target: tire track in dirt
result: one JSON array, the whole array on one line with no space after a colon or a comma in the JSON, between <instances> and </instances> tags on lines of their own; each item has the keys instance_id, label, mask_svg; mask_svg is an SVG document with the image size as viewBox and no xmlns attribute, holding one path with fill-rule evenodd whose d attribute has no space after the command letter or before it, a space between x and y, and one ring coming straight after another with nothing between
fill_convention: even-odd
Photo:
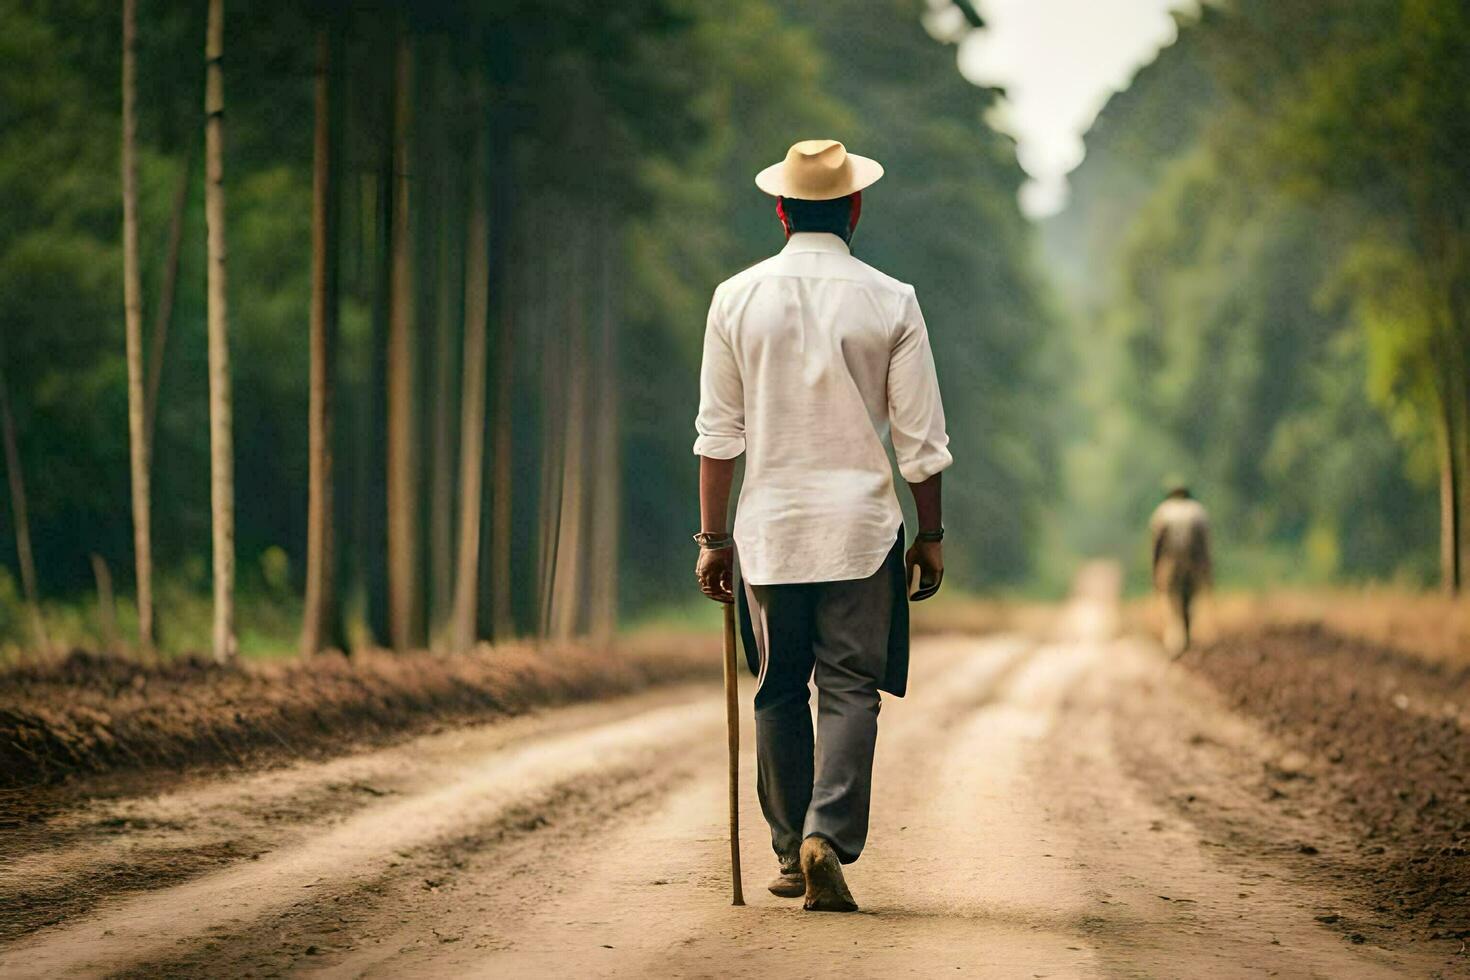
<instances>
[{"instance_id":1,"label":"tire track in dirt","mask_svg":"<svg viewBox=\"0 0 1470 980\"><path fill-rule=\"evenodd\" d=\"M283 848L257 860L181 885L111 904L86 920L45 930L0 950L0 973L10 977L88 975L157 957L160 952L209 930L232 929L291 903L301 890L326 882L370 878L394 854L453 835L466 822L484 822L522 800L594 771L642 762L646 756L699 732L717 733L720 719L715 700L703 695L691 703L663 707L587 730L512 746L466 767L456 779L435 789L375 806L329 827L300 844Z\"/></svg>"},{"instance_id":2,"label":"tire track in dirt","mask_svg":"<svg viewBox=\"0 0 1470 980\"><path fill-rule=\"evenodd\" d=\"M263 856L284 847L301 844L326 822L340 820L389 800L405 798L460 778L466 761L531 739L573 732L707 694L708 686L672 688L601 704L581 705L423 736L398 746L243 774L232 773L173 780L160 791L152 779L131 778L134 795L123 795L124 785L111 785L107 794L82 805L61 809L21 839L6 838L0 866L0 943L78 917L104 902L175 885L236 861Z\"/></svg>"},{"instance_id":3,"label":"tire track in dirt","mask_svg":"<svg viewBox=\"0 0 1470 980\"><path fill-rule=\"evenodd\" d=\"M430 954L442 944L462 943L483 949L505 943L505 904L533 902L550 877L571 872L556 855L575 850L585 840L603 832L609 823L639 819L656 809L664 795L691 775L687 768L672 766L653 769L619 768L561 785L542 797L530 797L488 823L422 847L394 853L381 873L367 879L323 884L287 908L268 914L238 930L222 930L191 942L181 955L146 962L120 973L118 977L198 978L329 971L345 962L364 963L384 958L401 965Z\"/></svg>"},{"instance_id":4,"label":"tire track in dirt","mask_svg":"<svg viewBox=\"0 0 1470 980\"><path fill-rule=\"evenodd\" d=\"M605 888L610 896L628 885L682 899L695 889L727 890L729 881L722 877L724 789L723 774L723 738L692 733L665 753L645 757L646 768L597 782L611 791L604 798L579 779L573 801L528 802L517 809L531 817L523 833L480 832L397 857L403 865L373 883L313 892L313 898L264 917L247 928L220 933L180 955L141 965L135 975L201 976L286 971L333 975L440 975L480 969L478 958L508 950L515 956L536 947L540 935L554 957L561 948L561 926L542 932L548 904L567 894ZM1032 642L1019 638L999 644L993 661L965 656L973 640L929 645L915 675L926 680L941 675L934 688L948 692L948 713L966 714L975 686L1023 659ZM748 893L765 895L759 880L769 858L752 792L746 791L744 820ZM677 855L690 856L690 823L719 817L698 840L697 868L678 867ZM933 712L884 728L886 732L946 719L947 712ZM613 883L602 882L595 870L612 855L617 865ZM648 932L647 914L633 901L637 929ZM753 771L747 724L746 776ZM632 797L627 807L617 803L618 794Z\"/></svg>"},{"instance_id":5,"label":"tire track in dirt","mask_svg":"<svg viewBox=\"0 0 1470 980\"><path fill-rule=\"evenodd\" d=\"M1222 976L1383 977L1452 975L1441 955L1350 942L1315 917L1340 899L1330 882L1294 878L1291 863L1181 818L1169 795L1183 779L1205 798L1230 802L1242 792L1242 772L1278 750L1258 728L1178 678L1178 669L1134 643L1112 640L1110 600L1083 596L1069 608L1054 638L926 639L916 644L911 697L883 706L870 848L848 874L863 911L855 916L810 915L762 888L775 866L753 791L751 725L744 724L742 834L749 908L729 907L722 713L713 689L558 712L508 727L449 733L357 759L385 793L318 820L296 818L262 859L148 895L109 901L95 914L0 948L0 973L17 976L64 975L198 976L280 974L396 977L463 975L617 977L832 976ZM318 768L257 776L281 807L345 773ZM226 808L249 779L196 790ZM1173 757L1192 747L1214 753L1190 770Z\"/></svg>"},{"instance_id":6,"label":"tire track in dirt","mask_svg":"<svg viewBox=\"0 0 1470 980\"><path fill-rule=\"evenodd\" d=\"M475 941L417 949L410 957L371 949L309 972L330 976L640 976L709 977L766 973L782 976L827 975L830 969L812 966L818 948L830 956L850 956L855 941L866 949L863 975L873 975L872 958L895 968L908 957L910 969L927 962L897 940L909 933L917 939L942 929L955 947L984 923L935 910L917 917L902 899L916 879L903 867L885 876L879 869L907 846L907 832L922 827L912 816L926 808L931 797L915 793L915 773L935 755L935 732L962 722L1029 658L1035 642L1018 636L982 642L966 639L927 641L915 654L916 683L927 697L885 702L880 741L874 828L869 854L851 872L866 913L847 918L801 914L798 903L769 896L763 886L776 867L748 777L741 811L748 908L730 909L725 845L723 761L719 744L698 749L696 775L660 800L656 811L618 824L571 852L555 854L548 882L531 901L515 900L488 907L486 923L465 922ZM743 772L753 772L753 750L747 725ZM880 795L907 798L900 808ZM930 927L916 931L911 926L928 918ZM401 936L413 935L411 922Z\"/></svg>"},{"instance_id":7,"label":"tire track in dirt","mask_svg":"<svg viewBox=\"0 0 1470 980\"><path fill-rule=\"evenodd\" d=\"M1342 907L1343 897L1332 882L1298 876L1288 857L1302 828L1260 828L1261 834L1286 834L1271 852L1244 838L1214 835L1176 805L1187 796L1244 820L1242 776L1278 750L1270 739L1243 719L1224 711L1209 693L1186 683L1160 652L1125 639L1097 647L1096 662L1067 695L1067 727L1051 732L1041 750L1053 764L1038 772L1050 822L1072 832L1075 864L1085 870L1094 905L1085 926L1103 976L1429 977L1445 965L1443 958L1410 946L1354 945L1320 918L1325 909Z\"/></svg>"},{"instance_id":8,"label":"tire track in dirt","mask_svg":"<svg viewBox=\"0 0 1470 980\"><path fill-rule=\"evenodd\" d=\"M1033 648L960 641L951 668L914 686L915 695L887 715L881 732L871 849L848 875L864 911L852 917L810 916L758 888L772 869L756 807L749 800L743 812L749 908L730 909L722 862L722 784L713 765L669 795L649 820L621 823L576 857L577 875L522 906L520 918L502 924L504 944L442 947L410 960L389 955L325 968L328 976L569 975L596 977L773 975L1186 976L1388 977L1433 975L1434 958L1349 945L1313 918L1319 892L1275 877L1280 870L1240 855L1221 860L1188 824L1150 830L1168 815L1122 766L1112 747L1128 718L1116 710L1140 677L1168 667L1161 662L1119 665L1120 651L1104 637L1081 637ZM1199 707L1185 700L1173 707L1188 714Z\"/></svg>"}]
</instances>

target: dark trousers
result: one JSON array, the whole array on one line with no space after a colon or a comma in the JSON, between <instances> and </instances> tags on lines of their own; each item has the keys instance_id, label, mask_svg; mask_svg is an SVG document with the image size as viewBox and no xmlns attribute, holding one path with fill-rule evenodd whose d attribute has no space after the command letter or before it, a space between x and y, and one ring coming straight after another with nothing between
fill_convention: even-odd
<instances>
[{"instance_id":1,"label":"dark trousers","mask_svg":"<svg viewBox=\"0 0 1470 980\"><path fill-rule=\"evenodd\" d=\"M868 828L872 765L880 706L879 685L885 670L894 597L886 566L866 579L822 583L746 586L760 666L755 705L759 801L772 833L772 844L784 871L797 868L800 844L807 835L827 838L845 864L856 860L864 847ZM818 692L817 722L814 739L809 684L814 675Z\"/></svg>"},{"instance_id":2,"label":"dark trousers","mask_svg":"<svg viewBox=\"0 0 1470 980\"><path fill-rule=\"evenodd\" d=\"M1170 622L1166 631L1165 646L1174 647L1176 654L1190 647L1192 624L1192 604L1199 590L1199 575L1192 565L1172 560L1163 570L1162 576L1169 609Z\"/></svg>"}]
</instances>

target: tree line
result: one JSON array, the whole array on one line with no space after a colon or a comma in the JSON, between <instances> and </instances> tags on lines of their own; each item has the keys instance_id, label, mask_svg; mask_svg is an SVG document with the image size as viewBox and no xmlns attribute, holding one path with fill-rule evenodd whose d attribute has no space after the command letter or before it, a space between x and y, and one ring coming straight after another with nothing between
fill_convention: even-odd
<instances>
[{"instance_id":1,"label":"tree line","mask_svg":"<svg viewBox=\"0 0 1470 980\"><path fill-rule=\"evenodd\" d=\"M1087 398L1094 411L1087 444L1076 456L1072 527L1085 547L1133 556L1113 529L1139 526L1167 476L1190 481L1213 508L1240 577L1320 581L1398 578L1414 584L1436 578L1457 592L1463 579L1466 433L1470 186L1461 153L1469 141L1470 13L1454 0L1375 0L1347 5L1311 0L1236 0L1178 17L1179 38L1104 107L1087 138L1088 157L1073 176L1073 201L1045 230L1046 250L1066 282L1080 333L1100 370Z\"/></svg>"},{"instance_id":2,"label":"tree line","mask_svg":"<svg viewBox=\"0 0 1470 980\"><path fill-rule=\"evenodd\" d=\"M951 46L924 32L921 2L711 2L408 4L166 4L158 0L0 1L0 287L0 400L11 503L0 524L15 540L21 602L0 574L0 610L26 609L0 633L46 647L41 628L147 650L208 643L217 659L282 642L294 622L302 651L360 646L463 648L482 638L608 636L621 616L675 603L687 589L687 534L696 513L690 441L703 310L717 281L780 247L780 226L750 177L796 137L831 132L885 161L890 172L855 241L857 253L916 283L925 304L960 446L951 519L971 529L954 558L980 584L1024 580L1054 457L1044 407L1052 377L1037 340L1051 329L1014 196L1021 177L1009 144L982 121L997 95L960 79ZM125 573L112 622L112 570ZM208 632L192 611L210 594Z\"/></svg>"}]
</instances>

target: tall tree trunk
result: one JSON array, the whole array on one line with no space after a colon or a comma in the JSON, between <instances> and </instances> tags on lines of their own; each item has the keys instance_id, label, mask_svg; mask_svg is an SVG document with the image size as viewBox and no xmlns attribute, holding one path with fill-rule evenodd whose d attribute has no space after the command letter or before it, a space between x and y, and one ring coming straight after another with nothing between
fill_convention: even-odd
<instances>
[{"instance_id":1,"label":"tall tree trunk","mask_svg":"<svg viewBox=\"0 0 1470 980\"><path fill-rule=\"evenodd\" d=\"M548 240L535 242L539 256L531 270L534 286L530 300L536 316L531 333L539 342L542 395L541 460L539 481L536 633L547 637L551 631L556 566L560 532L562 490L565 473L564 447L567 425L568 360L565 342L565 309L553 307L551 298L561 293L552 282L551 261L545 251L550 241L561 243L565 229L560 219L560 208L553 204L548 210ZM561 282L575 282L563 269L559 269Z\"/></svg>"},{"instance_id":2,"label":"tall tree trunk","mask_svg":"<svg viewBox=\"0 0 1470 980\"><path fill-rule=\"evenodd\" d=\"M166 259L160 284L158 303L150 345L146 390L146 439L150 463L155 451L155 431L161 376L167 339L176 298L185 213L187 209L188 193L193 165L194 150L192 140L188 145L181 165L172 205Z\"/></svg>"},{"instance_id":3,"label":"tall tree trunk","mask_svg":"<svg viewBox=\"0 0 1470 980\"><path fill-rule=\"evenodd\" d=\"M95 552L89 556L94 575L97 593L99 630L102 649L107 652L115 652L118 648L118 639L116 629L115 602L110 571L104 559Z\"/></svg>"},{"instance_id":4,"label":"tall tree trunk","mask_svg":"<svg viewBox=\"0 0 1470 980\"><path fill-rule=\"evenodd\" d=\"M388 461L384 436L388 427L387 396L389 371L388 352L392 302L392 237L394 141L392 135L393 85L385 85L385 119L374 181L373 213L374 257L370 366L363 423L360 427L360 458L363 471L357 484L361 489L357 541L365 603L365 621L371 644L391 645L390 612L387 562L388 544L385 516L388 508L385 479Z\"/></svg>"},{"instance_id":5,"label":"tall tree trunk","mask_svg":"<svg viewBox=\"0 0 1470 980\"><path fill-rule=\"evenodd\" d=\"M436 157L438 228L430 442L429 533L429 632L432 645L438 648L448 639L453 604L452 587L455 560L454 535L453 417L454 413L455 305L454 259L460 202L455 192L457 173L445 118L455 99L447 42L438 45L434 90L439 108L431 150Z\"/></svg>"},{"instance_id":6,"label":"tall tree trunk","mask_svg":"<svg viewBox=\"0 0 1470 980\"><path fill-rule=\"evenodd\" d=\"M561 368L564 376L559 472L559 501L551 563L551 606L547 633L557 640L567 640L580 633L582 625L579 611L584 602L588 576L584 537L586 523L589 365L586 341L586 296L588 292L585 233L580 226L574 229L567 253L567 303L562 317L566 336Z\"/></svg>"},{"instance_id":7,"label":"tall tree trunk","mask_svg":"<svg viewBox=\"0 0 1470 980\"><path fill-rule=\"evenodd\" d=\"M1470 418L1465 393L1465 375L1454 370L1451 405L1446 409L1453 421L1448 439L1450 446L1447 460L1451 484L1448 489L1453 511L1453 519L1448 534L1455 547L1453 559L1448 568L1451 594L1459 594L1464 587L1467 548L1470 544L1466 523L1470 502L1470 488L1467 484L1467 468L1470 464ZM1458 365L1462 361L1457 357L1454 363Z\"/></svg>"},{"instance_id":8,"label":"tall tree trunk","mask_svg":"<svg viewBox=\"0 0 1470 980\"><path fill-rule=\"evenodd\" d=\"M223 170L223 126L224 104L222 71L224 0L209 0L206 48L205 212L207 231L207 298L211 472L211 495L214 589L213 654L217 662L229 661L236 656L234 610L235 551L231 381L228 342L227 264Z\"/></svg>"},{"instance_id":9,"label":"tall tree trunk","mask_svg":"<svg viewBox=\"0 0 1470 980\"><path fill-rule=\"evenodd\" d=\"M1462 584L1461 554L1462 530L1461 531L1463 483L1459 454L1457 448L1460 436L1452 394L1447 390L1441 394L1440 459L1441 480L1440 485L1441 519L1440 538L1442 585L1450 594L1458 594Z\"/></svg>"},{"instance_id":10,"label":"tall tree trunk","mask_svg":"<svg viewBox=\"0 0 1470 980\"><path fill-rule=\"evenodd\" d=\"M498 642L517 635L515 587L521 580L514 577L512 559L516 530L514 526L516 421L524 414L514 411L518 369L516 336L525 289L523 244L513 196L516 172L509 134L511 128L504 107L497 105L484 120L487 129L491 228L490 270L499 287L494 296L496 319L492 357L495 365L490 506L489 559L486 566L489 582L486 613L490 637Z\"/></svg>"},{"instance_id":11,"label":"tall tree trunk","mask_svg":"<svg viewBox=\"0 0 1470 980\"><path fill-rule=\"evenodd\" d=\"M474 104L477 132L469 183L469 203L465 245L463 357L461 395L460 502L457 566L452 618L451 643L456 651L468 650L477 638L477 622L484 438L486 334L489 305L489 281L487 179L487 135L485 131L482 100L477 98Z\"/></svg>"},{"instance_id":12,"label":"tall tree trunk","mask_svg":"<svg viewBox=\"0 0 1470 980\"><path fill-rule=\"evenodd\" d=\"M34 645L39 652L46 653L50 651L50 644L39 602L39 593L28 521L28 511L23 473L10 398L2 363L0 363L0 436L3 436L4 451L18 558L24 596L31 622ZM0 361L3 361L3 349L0 349Z\"/></svg>"},{"instance_id":13,"label":"tall tree trunk","mask_svg":"<svg viewBox=\"0 0 1470 980\"><path fill-rule=\"evenodd\" d=\"M1445 214L1426 174L1420 172L1411 186L1411 238L1430 288L1427 314L1431 328L1430 341L1437 403L1440 465L1440 551L1442 588L1452 596L1461 592L1465 507L1464 468L1466 457L1462 444L1467 437L1465 389L1466 352L1455 315L1455 284L1457 269L1453 259L1455 235L1446 225Z\"/></svg>"},{"instance_id":14,"label":"tall tree trunk","mask_svg":"<svg viewBox=\"0 0 1470 980\"><path fill-rule=\"evenodd\" d=\"M339 272L339 201L337 179L340 139L340 95L333 29L325 26L318 29L313 185L313 257L310 338L309 473L306 582L301 649L303 656L315 655L328 643L340 643L335 582L335 528L333 428L333 409L338 322Z\"/></svg>"},{"instance_id":15,"label":"tall tree trunk","mask_svg":"<svg viewBox=\"0 0 1470 980\"><path fill-rule=\"evenodd\" d=\"M616 626L618 595L617 581L621 506L621 463L617 389L618 376L617 311L614 264L618 251L615 242L616 229L610 213L603 209L598 228L598 318L597 393L595 415L595 460L593 485L596 496L593 508L589 567L592 577L589 599L589 631L599 641L609 640Z\"/></svg>"},{"instance_id":16,"label":"tall tree trunk","mask_svg":"<svg viewBox=\"0 0 1470 980\"><path fill-rule=\"evenodd\" d=\"M1463 219L1452 223L1446 233L1446 274L1445 278L1447 331L1453 339L1452 349L1450 389L1455 397L1457 428L1456 446L1459 478L1457 482L1459 561L1459 571L1462 584L1465 564L1470 555L1470 534L1465 533L1466 522L1470 517L1470 492L1465 485L1467 472L1470 468L1470 280L1470 253L1466 247L1470 228Z\"/></svg>"},{"instance_id":17,"label":"tall tree trunk","mask_svg":"<svg viewBox=\"0 0 1470 980\"><path fill-rule=\"evenodd\" d=\"M399 653L411 648L418 636L417 504L414 441L414 342L413 243L409 194L409 171L412 161L413 53L409 34L400 28L395 62L394 177L392 232L392 272L388 354L387 524L388 530L389 625L392 647Z\"/></svg>"},{"instance_id":18,"label":"tall tree trunk","mask_svg":"<svg viewBox=\"0 0 1470 980\"><path fill-rule=\"evenodd\" d=\"M519 298L503 295L498 302L499 316L495 349L496 369L493 448L490 580L491 584L491 635L497 642L515 636L512 566L514 455L514 431L512 415L515 385L515 323ZM511 273L501 278L508 284L521 282L521 276ZM521 258L507 256L505 260L520 270ZM508 217L502 214L495 220L504 221Z\"/></svg>"},{"instance_id":19,"label":"tall tree trunk","mask_svg":"<svg viewBox=\"0 0 1470 980\"><path fill-rule=\"evenodd\" d=\"M515 450L509 479L511 516L508 540L508 594L514 636L535 637L543 634L541 573L546 544L543 533L552 487L545 471L543 446L549 411L544 392L546 334L554 327L541 304L547 261L542 240L547 233L549 214L546 196L538 193L517 210L516 244L508 253L513 256L514 285L512 330L514 351L509 442Z\"/></svg>"},{"instance_id":20,"label":"tall tree trunk","mask_svg":"<svg viewBox=\"0 0 1470 980\"><path fill-rule=\"evenodd\" d=\"M558 640L569 639L580 632L578 611L586 586L586 558L583 539L586 491L587 369L584 350L578 333L573 333L569 350L569 371L561 441L559 501L555 522L555 535L551 561L551 582L547 634ZM572 321L571 330L579 331L579 323Z\"/></svg>"},{"instance_id":21,"label":"tall tree trunk","mask_svg":"<svg viewBox=\"0 0 1470 980\"><path fill-rule=\"evenodd\" d=\"M153 649L153 618L149 444L147 431L142 323L143 312L139 250L137 170L136 153L136 0L124 0L122 15L122 126L121 173L123 204L123 247L126 351L128 388L131 489L140 655L151 656Z\"/></svg>"}]
</instances>

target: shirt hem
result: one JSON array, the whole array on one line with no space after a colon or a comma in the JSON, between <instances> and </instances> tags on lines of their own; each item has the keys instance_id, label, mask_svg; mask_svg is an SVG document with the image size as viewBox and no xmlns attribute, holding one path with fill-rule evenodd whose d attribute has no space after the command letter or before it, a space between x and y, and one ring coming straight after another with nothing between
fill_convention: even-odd
<instances>
[{"instance_id":1,"label":"shirt hem","mask_svg":"<svg viewBox=\"0 0 1470 980\"><path fill-rule=\"evenodd\" d=\"M818 583L861 580L871 577L879 571L894 545L893 542L904 525L901 516L887 532L888 543L872 554L877 556L871 559L871 568L866 560L863 565L867 570L852 574L846 574L839 571L829 573L820 568L811 573L795 577L790 577L779 575L772 577L761 575L747 574L742 560L741 572L743 580L752 585L760 586L814 584ZM737 536L737 552L741 552L739 540ZM843 562L842 565L849 565L853 562Z\"/></svg>"}]
</instances>

